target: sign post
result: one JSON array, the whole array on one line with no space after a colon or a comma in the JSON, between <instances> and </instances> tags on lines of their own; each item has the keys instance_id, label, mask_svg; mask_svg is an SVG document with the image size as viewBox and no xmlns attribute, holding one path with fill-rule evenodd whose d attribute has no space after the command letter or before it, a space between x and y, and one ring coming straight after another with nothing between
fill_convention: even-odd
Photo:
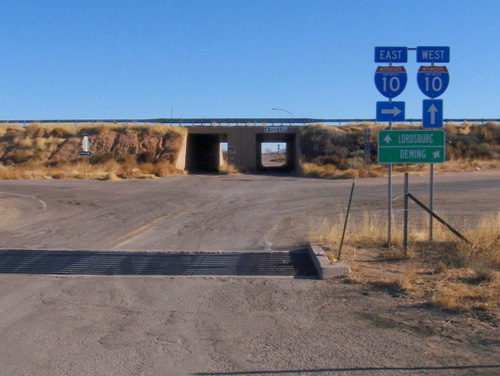
<instances>
[{"instance_id":1,"label":"sign post","mask_svg":"<svg viewBox=\"0 0 500 376\"><path fill-rule=\"evenodd\" d=\"M390 99L388 102L377 102L377 121L388 121L390 130L392 126L393 121L405 121L404 102L393 102L392 99L402 93L407 84L407 74L404 66L393 66L392 63L407 63L407 47L375 47L375 63L388 63L390 66L379 66L376 71L374 79L377 90L384 96ZM392 241L392 164L388 164L388 246L390 248Z\"/></svg>"},{"instance_id":2,"label":"sign post","mask_svg":"<svg viewBox=\"0 0 500 376\"><path fill-rule=\"evenodd\" d=\"M443 100L434 100L445 92L449 83L449 74L446 66L435 66L435 63L450 63L450 48L437 46L421 46L417 48L417 63L431 63L431 66L421 66L418 72L417 77L418 86L423 93L432 100L423 100L423 128L443 128ZM430 208L432 212L434 208L434 165L430 164ZM433 215L429 216L429 240L433 241Z\"/></svg>"},{"instance_id":3,"label":"sign post","mask_svg":"<svg viewBox=\"0 0 500 376\"><path fill-rule=\"evenodd\" d=\"M84 136L82 140L82 149L79 153L80 156L84 156L84 172L85 180L87 179L88 175L88 156L91 156L93 153L89 151L89 140L88 136Z\"/></svg>"}]
</instances>

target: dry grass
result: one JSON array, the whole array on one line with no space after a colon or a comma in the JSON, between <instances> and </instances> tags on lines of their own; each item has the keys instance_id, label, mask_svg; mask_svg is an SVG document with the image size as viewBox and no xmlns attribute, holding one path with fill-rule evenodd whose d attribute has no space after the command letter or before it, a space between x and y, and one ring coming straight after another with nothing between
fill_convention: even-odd
<instances>
[{"instance_id":1,"label":"dry grass","mask_svg":"<svg viewBox=\"0 0 500 376\"><path fill-rule=\"evenodd\" d=\"M371 168L369 171L368 167L362 167L357 169L349 168L345 170L342 170L337 167L333 165L328 164L324 165L320 165L313 163L303 163L301 166L301 170L300 174L303 176L318 178L339 179L348 179L364 177L379 177L383 176L382 170L382 166L377 166L377 168Z\"/></svg>"},{"instance_id":2,"label":"dry grass","mask_svg":"<svg viewBox=\"0 0 500 376\"><path fill-rule=\"evenodd\" d=\"M221 166L219 168L219 173L224 174L236 174L241 172L231 163L228 163L226 162Z\"/></svg>"},{"instance_id":3,"label":"dry grass","mask_svg":"<svg viewBox=\"0 0 500 376\"><path fill-rule=\"evenodd\" d=\"M321 124L316 124L301 129L303 161L302 175L306 176L335 179L359 177L376 177L387 176L388 169L386 165L377 164L377 140L378 132L387 128L387 124L377 123L363 123L344 126L325 126ZM435 165L435 172L448 171L457 172L491 168L500 168L500 123L489 122L484 124L475 123L447 124L445 126L447 144L446 148L447 162ZM393 173L397 176L410 171L413 175L428 173L430 167L426 164L393 165ZM371 149L368 162L365 161L364 148L364 129L371 129L371 135L370 139ZM421 125L395 124L392 129L421 129Z\"/></svg>"},{"instance_id":4,"label":"dry grass","mask_svg":"<svg viewBox=\"0 0 500 376\"><path fill-rule=\"evenodd\" d=\"M354 169L350 168L346 170L339 169L337 166L331 164L321 165L314 163L308 163L306 162L301 164L301 175L315 178L338 179L366 178L371 177L387 177L388 173L388 169L387 165L378 164L366 165ZM452 160L439 164L435 165L435 173L446 172L463 172L472 171L480 169L489 169L500 168L500 160ZM412 173L412 175L424 175L429 174L430 168L428 164L400 164L398 165L393 165L393 176L402 176L406 173Z\"/></svg>"},{"instance_id":5,"label":"dry grass","mask_svg":"<svg viewBox=\"0 0 500 376\"><path fill-rule=\"evenodd\" d=\"M111 180L131 178L154 178L182 173L174 167L176 154L185 129L157 124L152 125L84 124L41 124L35 123L28 126L13 124L0 124L0 179L42 179L46 178L63 179L102 179ZM111 146L112 152L100 152L96 149L96 155L89 158L78 157L77 152L81 144L81 139L84 135L93 137L109 134L109 139L101 138L101 144L108 140L108 150ZM131 146L139 152L132 155L127 155ZM123 135L122 139L115 135ZM124 145L117 145L120 141Z\"/></svg>"},{"instance_id":6,"label":"dry grass","mask_svg":"<svg viewBox=\"0 0 500 376\"><path fill-rule=\"evenodd\" d=\"M5 180L32 179L86 179L109 180L115 180L137 178L156 178L183 173L168 161L160 161L154 164L148 163L140 164L131 158L122 162L111 160L104 163L92 164L85 160L74 163L60 163L55 166L37 166L17 165L8 166L0 165L0 179Z\"/></svg>"},{"instance_id":7,"label":"dry grass","mask_svg":"<svg viewBox=\"0 0 500 376\"><path fill-rule=\"evenodd\" d=\"M393 248L389 249L385 247L387 232L386 221L376 213L364 213L361 219L349 225L341 257L350 264L353 271L348 280L376 289L381 289L412 300L455 312L487 312L490 317L500 318L500 213L485 217L478 223L476 228L465 231L464 235L474 241L470 244L455 239L443 226L435 226L434 242L427 242L425 231L418 231L412 234L410 252L405 254L401 249L402 239L396 235L393 239ZM333 259L338 256L339 241L343 227L344 214L340 213L338 220L333 222L325 221L312 227L310 233L310 241L326 244L325 249Z\"/></svg>"}]
</instances>

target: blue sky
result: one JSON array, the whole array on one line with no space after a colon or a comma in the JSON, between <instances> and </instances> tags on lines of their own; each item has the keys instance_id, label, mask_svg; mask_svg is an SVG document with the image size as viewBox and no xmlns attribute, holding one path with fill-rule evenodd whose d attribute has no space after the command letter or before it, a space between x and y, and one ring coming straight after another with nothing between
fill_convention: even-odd
<instances>
[{"instance_id":1,"label":"blue sky","mask_svg":"<svg viewBox=\"0 0 500 376\"><path fill-rule=\"evenodd\" d=\"M299 117L334 118L375 118L375 102L386 99L375 89L374 76L377 65L374 61L374 46L450 46L451 52L449 88L440 98L444 100L444 116L450 118L500 118L500 104L500 22L500 0L415 0L411 1L329 0L238 0L1 0L0 5L1 64L0 85L0 119L58 119L139 118L176 117L287 117L287 113L271 109L282 108ZM407 65L408 83L405 91L394 100L406 101L406 117L421 118L423 96L416 82L417 67L415 52L410 52Z\"/></svg>"}]
</instances>

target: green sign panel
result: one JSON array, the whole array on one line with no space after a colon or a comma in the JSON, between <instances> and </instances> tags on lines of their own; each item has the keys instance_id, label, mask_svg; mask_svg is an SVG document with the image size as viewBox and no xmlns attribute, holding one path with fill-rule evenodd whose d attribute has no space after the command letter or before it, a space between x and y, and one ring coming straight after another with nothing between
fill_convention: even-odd
<instances>
[{"instance_id":1,"label":"green sign panel","mask_svg":"<svg viewBox=\"0 0 500 376\"><path fill-rule=\"evenodd\" d=\"M445 161L445 132L442 130L385 130L378 133L378 159L379 163L442 163Z\"/></svg>"}]
</instances>

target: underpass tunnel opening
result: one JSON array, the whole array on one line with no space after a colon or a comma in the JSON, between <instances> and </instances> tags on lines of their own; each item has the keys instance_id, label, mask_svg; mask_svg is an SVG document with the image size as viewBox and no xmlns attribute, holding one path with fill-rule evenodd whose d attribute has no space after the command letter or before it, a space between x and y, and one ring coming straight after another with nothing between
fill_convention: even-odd
<instances>
[{"instance_id":1,"label":"underpass tunnel opening","mask_svg":"<svg viewBox=\"0 0 500 376\"><path fill-rule=\"evenodd\" d=\"M277 143L269 142L263 142L261 145L261 163L264 168L271 167L282 167L286 165L286 148L287 144L284 142Z\"/></svg>"},{"instance_id":2,"label":"underpass tunnel opening","mask_svg":"<svg viewBox=\"0 0 500 376\"><path fill-rule=\"evenodd\" d=\"M222 156L220 163L220 166L227 166L229 161L228 155L228 151L229 145L227 141L224 141L220 143L221 154Z\"/></svg>"},{"instance_id":3,"label":"underpass tunnel opening","mask_svg":"<svg viewBox=\"0 0 500 376\"><path fill-rule=\"evenodd\" d=\"M296 134L258 134L256 142L257 146L257 170L264 172L290 172L296 169L295 163L296 155Z\"/></svg>"},{"instance_id":4,"label":"underpass tunnel opening","mask_svg":"<svg viewBox=\"0 0 500 376\"><path fill-rule=\"evenodd\" d=\"M189 134L187 139L186 156L186 169L190 172L218 172L220 167L224 162L223 144L227 142L227 135L221 134Z\"/></svg>"}]
</instances>

